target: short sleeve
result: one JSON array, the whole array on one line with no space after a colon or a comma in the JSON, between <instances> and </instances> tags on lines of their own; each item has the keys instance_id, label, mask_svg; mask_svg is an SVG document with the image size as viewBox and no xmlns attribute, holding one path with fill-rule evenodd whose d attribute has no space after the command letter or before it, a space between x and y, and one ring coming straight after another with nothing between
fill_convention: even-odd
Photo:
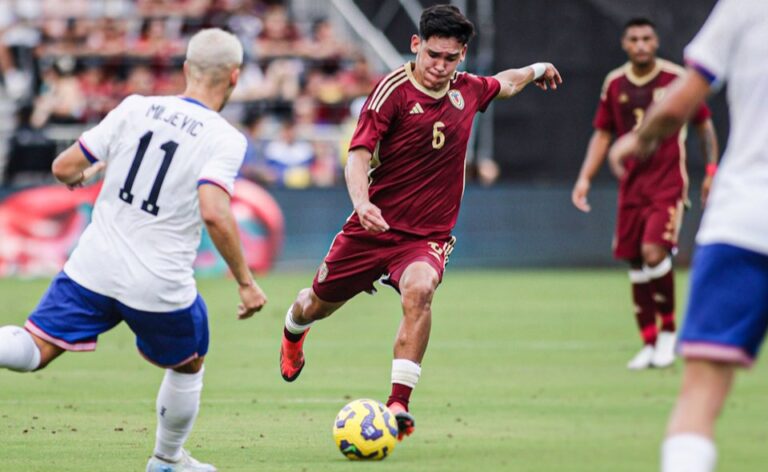
<instances>
[{"instance_id":1,"label":"short sleeve","mask_svg":"<svg viewBox=\"0 0 768 472\"><path fill-rule=\"evenodd\" d=\"M747 16L741 12L748 12L747 8L741 9L739 3L743 0L721 0L715 7L703 27L690 44L686 47L684 52L686 64L701 74L710 84L712 88L717 88L725 82L734 45L743 26L743 21Z\"/></svg>"},{"instance_id":2,"label":"short sleeve","mask_svg":"<svg viewBox=\"0 0 768 472\"><path fill-rule=\"evenodd\" d=\"M610 109L610 86L611 82L608 76L606 77L602 89L600 99L593 121L593 128L611 132L615 132L616 127L613 116Z\"/></svg>"},{"instance_id":3,"label":"short sleeve","mask_svg":"<svg viewBox=\"0 0 768 472\"><path fill-rule=\"evenodd\" d=\"M129 113L130 109L135 106L140 97L137 95L131 95L125 99L115 108L98 124L94 127L83 133L78 141L79 146L90 162L94 163L98 161L103 161L108 162L112 156L112 147L119 137L125 122L125 118Z\"/></svg>"},{"instance_id":4,"label":"short sleeve","mask_svg":"<svg viewBox=\"0 0 768 472\"><path fill-rule=\"evenodd\" d=\"M218 139L214 138L210 142L209 152L211 156L202 169L198 178L198 186L208 184L216 185L232 196L234 189L234 183L244 159L247 147L247 140L242 133L232 130L232 133L216 133Z\"/></svg>"},{"instance_id":5,"label":"short sleeve","mask_svg":"<svg viewBox=\"0 0 768 472\"><path fill-rule=\"evenodd\" d=\"M395 89L395 92L388 96L383 102L379 103L371 100L376 94L369 96L364 105L359 117L357 126L353 135L349 148L351 150L361 147L366 149L373 154L377 144L387 132L397 113L398 108L397 103L400 96Z\"/></svg>"},{"instance_id":6,"label":"short sleeve","mask_svg":"<svg viewBox=\"0 0 768 472\"><path fill-rule=\"evenodd\" d=\"M484 112L492 101L496 98L501 88L501 84L495 77L485 76L472 76L479 85L477 93L478 95L477 110L480 112Z\"/></svg>"}]
</instances>

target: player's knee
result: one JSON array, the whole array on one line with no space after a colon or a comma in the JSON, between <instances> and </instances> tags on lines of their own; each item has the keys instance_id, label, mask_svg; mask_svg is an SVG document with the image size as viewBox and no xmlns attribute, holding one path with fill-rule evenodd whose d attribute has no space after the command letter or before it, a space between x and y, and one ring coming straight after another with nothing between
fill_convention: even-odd
<instances>
[{"instance_id":1,"label":"player's knee","mask_svg":"<svg viewBox=\"0 0 768 472\"><path fill-rule=\"evenodd\" d=\"M667 252L665 248L659 246L653 245L647 245L642 247L642 251L643 261L646 266L654 267L661 263L667 256Z\"/></svg>"},{"instance_id":2,"label":"player's knee","mask_svg":"<svg viewBox=\"0 0 768 472\"><path fill-rule=\"evenodd\" d=\"M202 369L204 362L204 357L199 357L192 360L181 366L174 368L173 370L179 373L186 374L194 374L198 373Z\"/></svg>"},{"instance_id":3,"label":"player's knee","mask_svg":"<svg viewBox=\"0 0 768 472\"><path fill-rule=\"evenodd\" d=\"M435 291L436 285L430 278L419 278L417 279L411 279L405 284L401 284L400 288L401 290L403 303L404 305L419 308L429 308Z\"/></svg>"}]
</instances>

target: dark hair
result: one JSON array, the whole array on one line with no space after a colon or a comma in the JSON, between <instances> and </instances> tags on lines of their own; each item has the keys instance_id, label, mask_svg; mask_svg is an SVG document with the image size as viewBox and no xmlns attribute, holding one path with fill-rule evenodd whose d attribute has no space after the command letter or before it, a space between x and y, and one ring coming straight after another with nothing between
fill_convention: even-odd
<instances>
[{"instance_id":1,"label":"dark hair","mask_svg":"<svg viewBox=\"0 0 768 472\"><path fill-rule=\"evenodd\" d=\"M422 39L427 40L433 36L448 38L455 38L460 44L467 44L474 35L475 29L473 23L466 18L457 7L445 4L441 4L426 8L422 13L419 25L419 33Z\"/></svg>"},{"instance_id":2,"label":"dark hair","mask_svg":"<svg viewBox=\"0 0 768 472\"><path fill-rule=\"evenodd\" d=\"M645 17L636 17L627 21L624 25L623 32L625 33L629 28L639 26L649 26L655 30L656 30L656 26L654 22L649 19Z\"/></svg>"}]
</instances>

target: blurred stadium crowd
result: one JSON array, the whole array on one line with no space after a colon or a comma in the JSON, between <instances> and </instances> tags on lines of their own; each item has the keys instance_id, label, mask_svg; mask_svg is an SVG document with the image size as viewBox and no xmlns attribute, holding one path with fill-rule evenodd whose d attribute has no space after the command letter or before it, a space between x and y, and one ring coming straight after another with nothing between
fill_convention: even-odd
<instances>
[{"instance_id":1,"label":"blurred stadium crowd","mask_svg":"<svg viewBox=\"0 0 768 472\"><path fill-rule=\"evenodd\" d=\"M380 76L371 66L363 53L325 17L295 22L285 1L259 0L0 0L0 102L6 104L6 114L17 118L9 131L2 183L9 185L38 184L49 176L50 163L58 150L72 142L87 125L96 123L128 94L177 94L183 91L184 80L181 68L187 39L201 28L216 26L235 32L244 46L246 57L240 82L223 114L232 121L240 124L251 142L242 171L244 176L262 184L297 188L335 185L342 180L343 158L356 121L356 112Z\"/></svg>"}]
</instances>

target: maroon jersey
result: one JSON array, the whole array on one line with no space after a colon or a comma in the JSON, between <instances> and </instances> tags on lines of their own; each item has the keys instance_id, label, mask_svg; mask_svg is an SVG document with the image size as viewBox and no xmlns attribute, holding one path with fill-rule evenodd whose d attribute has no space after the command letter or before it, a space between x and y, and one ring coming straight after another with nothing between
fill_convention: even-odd
<instances>
[{"instance_id":1,"label":"maroon jersey","mask_svg":"<svg viewBox=\"0 0 768 472\"><path fill-rule=\"evenodd\" d=\"M611 132L618 137L636 128L640 123L650 105L661 99L669 85L683 73L684 69L666 60L657 59L655 71L645 76L639 78L632 72L630 62L609 73L604 82L600 102L593 123L595 128ZM687 181L685 144L686 130L684 126L681 130L664 140L653 155L642 163L632 158L626 161L627 172L620 185L619 205L643 205L655 201L674 201L687 198ZM692 120L696 124L706 121L710 116L710 112L706 104L702 104Z\"/></svg>"},{"instance_id":2,"label":"maroon jersey","mask_svg":"<svg viewBox=\"0 0 768 472\"><path fill-rule=\"evenodd\" d=\"M375 167L371 173L369 196L371 202L381 209L384 218L393 230L420 236L446 235L455 226L463 193L465 176L465 156L474 116L478 110L483 112L500 91L500 83L492 77L480 77L464 72L457 72L444 90L439 92L428 90L417 82L413 74L413 63L407 63L381 80L366 101L350 145L350 150L361 147L373 153ZM359 225L358 215L353 214L348 223Z\"/></svg>"}]
</instances>

